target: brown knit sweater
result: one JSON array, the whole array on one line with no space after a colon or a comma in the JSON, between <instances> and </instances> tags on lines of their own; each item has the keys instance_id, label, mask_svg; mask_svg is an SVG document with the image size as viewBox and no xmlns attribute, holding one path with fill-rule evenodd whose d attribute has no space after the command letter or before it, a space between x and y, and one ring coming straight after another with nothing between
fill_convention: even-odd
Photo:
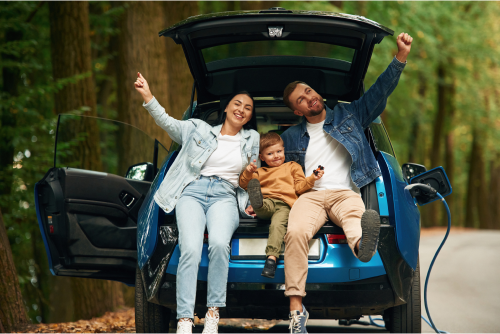
<instances>
[{"instance_id":1,"label":"brown knit sweater","mask_svg":"<svg viewBox=\"0 0 500 334\"><path fill-rule=\"evenodd\" d=\"M262 167L257 169L253 174L248 172L245 168L244 172L240 176L240 186L246 190L249 182L252 178L258 179L261 185L261 190L264 198L269 198L278 199L283 201L292 207L299 195L309 190L314 186L315 181L314 174L306 178L301 167L297 162L287 162L278 167Z\"/></svg>"}]
</instances>

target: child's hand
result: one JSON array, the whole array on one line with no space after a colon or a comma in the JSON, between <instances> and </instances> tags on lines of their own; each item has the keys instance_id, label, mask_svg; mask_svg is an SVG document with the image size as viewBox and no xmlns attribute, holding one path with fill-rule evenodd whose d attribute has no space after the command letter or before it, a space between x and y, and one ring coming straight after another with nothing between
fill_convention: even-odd
<instances>
[{"instance_id":1,"label":"child's hand","mask_svg":"<svg viewBox=\"0 0 500 334\"><path fill-rule=\"evenodd\" d=\"M144 100L147 104L153 97L149 88L149 86L145 78L139 72L137 73L138 77L134 83L135 89L141 94L144 99Z\"/></svg>"},{"instance_id":2,"label":"child's hand","mask_svg":"<svg viewBox=\"0 0 500 334\"><path fill-rule=\"evenodd\" d=\"M254 161L249 164L246 168L246 171L253 174L257 169L257 166L253 163L257 161L256 160L255 158Z\"/></svg>"},{"instance_id":3,"label":"child's hand","mask_svg":"<svg viewBox=\"0 0 500 334\"><path fill-rule=\"evenodd\" d=\"M254 211L253 207L250 204L245 210L245 211L247 214L252 216L255 217L257 216L255 212Z\"/></svg>"},{"instance_id":4,"label":"child's hand","mask_svg":"<svg viewBox=\"0 0 500 334\"><path fill-rule=\"evenodd\" d=\"M324 167L321 165L319 165L317 169L313 171L313 174L315 178L315 180L319 180L324 174Z\"/></svg>"},{"instance_id":5,"label":"child's hand","mask_svg":"<svg viewBox=\"0 0 500 334\"><path fill-rule=\"evenodd\" d=\"M316 180L322 179L321 178L324 174L324 170L320 170L313 172L313 175L315 179Z\"/></svg>"}]
</instances>

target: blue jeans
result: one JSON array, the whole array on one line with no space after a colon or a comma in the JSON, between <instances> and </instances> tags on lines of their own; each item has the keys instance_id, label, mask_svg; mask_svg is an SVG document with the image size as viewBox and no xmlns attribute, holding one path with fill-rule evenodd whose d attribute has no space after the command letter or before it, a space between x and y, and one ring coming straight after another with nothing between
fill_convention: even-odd
<instances>
[{"instance_id":1,"label":"blue jeans","mask_svg":"<svg viewBox=\"0 0 500 334\"><path fill-rule=\"evenodd\" d=\"M176 215L179 234L179 240L180 256L176 279L177 319L184 318L194 318L194 311L198 271L201 260L205 227L207 227L209 235L208 244L209 265L208 270L208 286L207 307L226 307L226 294L229 260L230 241L239 224L239 216L235 190L233 185L227 181L215 176L207 177L201 176L188 185L184 190L176 206Z\"/></svg>"}]
</instances>

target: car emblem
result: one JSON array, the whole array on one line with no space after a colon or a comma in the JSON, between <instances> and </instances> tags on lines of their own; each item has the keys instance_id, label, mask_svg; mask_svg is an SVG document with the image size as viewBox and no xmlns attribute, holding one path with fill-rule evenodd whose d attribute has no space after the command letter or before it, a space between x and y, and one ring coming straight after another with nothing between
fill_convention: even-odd
<instances>
[{"instance_id":1,"label":"car emblem","mask_svg":"<svg viewBox=\"0 0 500 334\"><path fill-rule=\"evenodd\" d=\"M278 38L282 37L283 26L271 26L269 27L268 28L269 32L269 36L270 38L274 38L274 37Z\"/></svg>"}]
</instances>

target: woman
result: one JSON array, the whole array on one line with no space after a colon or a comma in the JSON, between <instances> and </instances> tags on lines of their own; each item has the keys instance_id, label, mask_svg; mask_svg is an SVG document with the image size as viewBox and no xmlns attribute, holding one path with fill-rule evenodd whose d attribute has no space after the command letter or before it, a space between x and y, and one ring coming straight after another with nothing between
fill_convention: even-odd
<instances>
[{"instance_id":1,"label":"woman","mask_svg":"<svg viewBox=\"0 0 500 334\"><path fill-rule=\"evenodd\" d=\"M207 311L203 333L217 333L220 307L225 307L229 257L229 244L232 236L239 224L239 214L246 216L245 209L248 196L238 185L239 175L251 161L256 162L259 149L259 135L256 131L247 129L250 121L255 121L254 100L247 92L237 93L229 101L224 111L220 124L213 127L198 119L183 121L176 120L168 115L151 93L147 82L139 72L134 86L144 99L144 106L155 120L158 125L165 130L174 141L182 145L181 151L165 177L154 197L157 204L167 213L176 208L176 214L179 237L180 256L177 274L177 333L191 333L193 325L198 267L201 260L204 232L206 226L209 234L209 253Z\"/></svg>"}]
</instances>

